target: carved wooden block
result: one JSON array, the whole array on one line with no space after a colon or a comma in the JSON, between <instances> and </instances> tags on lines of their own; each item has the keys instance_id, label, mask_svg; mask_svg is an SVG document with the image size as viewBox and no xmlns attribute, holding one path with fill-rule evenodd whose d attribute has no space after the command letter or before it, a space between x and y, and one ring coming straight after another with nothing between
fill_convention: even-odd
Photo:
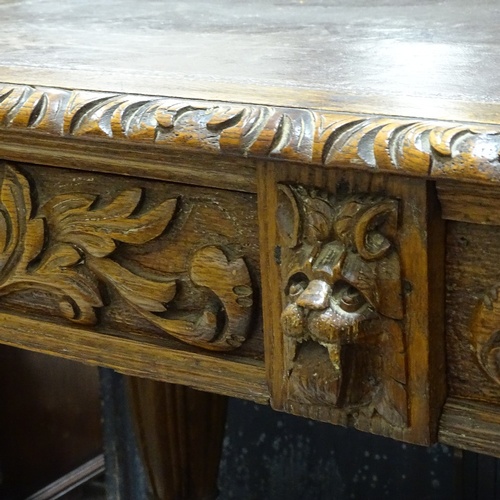
<instances>
[{"instance_id":1,"label":"carved wooden block","mask_svg":"<svg viewBox=\"0 0 500 500\"><path fill-rule=\"evenodd\" d=\"M285 306L281 316L289 400L313 404L324 403L335 407L375 411L392 425L402 427L408 424L407 372L405 358L405 344L401 322L404 316L400 258L394 244L398 230L398 200L364 194L335 197L302 186L279 184L278 218L281 282Z\"/></svg>"},{"instance_id":2,"label":"carved wooden block","mask_svg":"<svg viewBox=\"0 0 500 500\"><path fill-rule=\"evenodd\" d=\"M259 332L254 296L257 268L256 242L248 244L237 240L237 233L255 231L253 196L228 193L222 194L202 189L86 174L77 176L69 171L45 169L41 172L29 167L3 163L0 169L0 306L4 310L50 315L49 321L60 321L94 329L156 340L178 338L182 343L210 350L227 351L241 347L253 329Z\"/></svg>"},{"instance_id":3,"label":"carved wooden block","mask_svg":"<svg viewBox=\"0 0 500 500\"><path fill-rule=\"evenodd\" d=\"M442 318L432 317L435 305L442 301L441 283L433 290L428 288L427 279L442 280L442 240L443 234L428 226L427 215L434 211L427 199L427 186L419 181L405 188L393 179L344 177L338 171L334 176L312 183L305 173L292 168L288 174L280 171L272 182L263 183L265 201L261 206L261 222L267 217L267 253L272 256L266 260L269 283L277 280L273 297L263 298L267 332L271 332L267 357L273 404L276 408L305 416L359 428L415 442L426 443L435 438L436 417L443 398L443 379L436 372L443 362L443 341ZM432 265L440 261L441 271L432 275L429 250L432 244Z\"/></svg>"}]
</instances>

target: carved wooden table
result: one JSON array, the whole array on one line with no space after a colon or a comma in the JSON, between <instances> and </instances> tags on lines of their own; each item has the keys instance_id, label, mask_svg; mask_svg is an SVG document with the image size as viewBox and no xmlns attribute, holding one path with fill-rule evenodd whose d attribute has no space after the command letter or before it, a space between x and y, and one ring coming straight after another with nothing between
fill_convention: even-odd
<instances>
[{"instance_id":1,"label":"carved wooden table","mask_svg":"<svg viewBox=\"0 0 500 500\"><path fill-rule=\"evenodd\" d=\"M292 413L427 446L435 441L500 456L500 164L500 136L498 8L492 0L471 12L468 2L458 0L438 5L395 1L388 5L285 2L270 6L267 2L206 4L192 0L174 6L151 1L72 2L62 7L57 1L0 3L0 170L0 342L108 367L132 375L179 385L165 385L133 379L138 422L156 495L166 499L173 484L189 499L196 495L186 490L199 444L219 441L224 401L180 386L253 400ZM210 485L217 466L210 465L199 481ZM193 418L195 408L204 408L206 419ZM171 444L162 448L158 434Z\"/></svg>"}]
</instances>

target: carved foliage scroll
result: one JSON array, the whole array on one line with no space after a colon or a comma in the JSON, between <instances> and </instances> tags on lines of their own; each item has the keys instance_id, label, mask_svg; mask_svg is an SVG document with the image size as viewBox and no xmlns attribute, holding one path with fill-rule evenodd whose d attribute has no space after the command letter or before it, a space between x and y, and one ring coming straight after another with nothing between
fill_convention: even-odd
<instances>
[{"instance_id":1,"label":"carved foliage scroll","mask_svg":"<svg viewBox=\"0 0 500 500\"><path fill-rule=\"evenodd\" d=\"M487 290L475 310L471 327L472 339L480 365L491 378L500 384L500 283Z\"/></svg>"},{"instance_id":2,"label":"carved foliage scroll","mask_svg":"<svg viewBox=\"0 0 500 500\"><path fill-rule=\"evenodd\" d=\"M199 311L171 311L170 306L175 300L178 289L176 277L147 277L130 270L114 258L118 245L142 245L157 238L168 229L183 204L179 197L170 198L147 210L142 209L143 190L139 188L120 191L108 204L101 204L99 195L82 193L55 195L40 207L35 206L31 188L26 176L14 166L6 164L3 168L3 178L0 188L0 297L19 291L36 289L45 291L58 299L61 316L72 322L84 325L95 325L98 321L98 311L105 306L101 288L113 289L136 313L157 326L165 333L193 345L214 350L229 350L240 346L246 338L252 314L253 290L248 270L242 258L230 259L222 248L211 245L199 248L193 254L188 272L194 285L209 288L217 299L201 307Z\"/></svg>"},{"instance_id":3,"label":"carved foliage scroll","mask_svg":"<svg viewBox=\"0 0 500 500\"><path fill-rule=\"evenodd\" d=\"M298 185L278 184L277 226L279 235L278 259L280 263L283 311L281 315L287 399L303 404L338 408L348 414L364 414L370 418L375 412L393 426L405 427L408 423L407 373L403 324L404 309L400 258L398 254L398 199L362 194L334 196Z\"/></svg>"}]
</instances>

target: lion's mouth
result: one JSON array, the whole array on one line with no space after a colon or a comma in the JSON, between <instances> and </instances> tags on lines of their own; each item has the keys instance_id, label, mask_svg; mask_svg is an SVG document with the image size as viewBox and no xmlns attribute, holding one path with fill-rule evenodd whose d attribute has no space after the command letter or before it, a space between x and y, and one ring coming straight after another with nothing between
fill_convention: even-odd
<instances>
[{"instance_id":1,"label":"lion's mouth","mask_svg":"<svg viewBox=\"0 0 500 500\"><path fill-rule=\"evenodd\" d=\"M290 397L295 398L300 401L305 399L313 404L325 404L340 407L344 405L353 367L357 342L367 334L365 325L369 325L369 320L377 316L369 304L354 312L346 312L331 299L328 308L321 310L309 310L301 307L296 303L289 304L282 313L281 323L285 336L288 340L288 355L292 364L289 374Z\"/></svg>"},{"instance_id":2,"label":"lion's mouth","mask_svg":"<svg viewBox=\"0 0 500 500\"><path fill-rule=\"evenodd\" d=\"M339 406L341 405L342 397L341 391L343 385L341 363L341 349L338 350L336 358L332 360L332 355L328 348L321 345L313 341L309 340L296 346L296 357L291 371L289 381L290 395L293 400L295 395L298 400L306 399L311 403L320 403Z\"/></svg>"}]
</instances>

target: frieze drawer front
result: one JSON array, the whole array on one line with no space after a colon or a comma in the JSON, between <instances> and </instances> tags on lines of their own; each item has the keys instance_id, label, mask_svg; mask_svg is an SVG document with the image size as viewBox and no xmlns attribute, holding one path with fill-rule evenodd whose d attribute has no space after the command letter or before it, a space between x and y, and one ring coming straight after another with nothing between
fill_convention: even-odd
<instances>
[{"instance_id":1,"label":"frieze drawer front","mask_svg":"<svg viewBox=\"0 0 500 500\"><path fill-rule=\"evenodd\" d=\"M268 286L264 285L265 331L272 333L267 340L267 359L273 407L293 413L418 443L428 443L436 439L437 421L444 394L444 372L442 303L443 229L435 208L435 195L425 181L406 179L403 184L395 178L337 171L326 173L292 166L275 168L270 165L262 173L264 194L260 207L262 233L261 240L267 243L263 272L268 275Z\"/></svg>"},{"instance_id":2,"label":"frieze drawer front","mask_svg":"<svg viewBox=\"0 0 500 500\"><path fill-rule=\"evenodd\" d=\"M161 353L182 353L194 366L190 371L203 373L200 363L213 357L212 370L229 379L236 376L231 371L238 362L248 363L254 371L263 365L263 347L260 309L259 262L255 195L114 176L3 162L0 166L0 312L3 318L2 339L8 343L29 345L29 340L21 340L33 323L47 322L46 337L59 332L61 345L53 350L72 356L68 335L80 336L77 350L81 349L86 335L90 335L88 343L103 342L100 355L115 348L105 342L120 341L130 348L133 358L135 345L149 346L149 351L142 354L144 365L150 365L157 378L169 378L169 368L163 374L159 366ZM265 397L263 376L252 378L251 385L261 384L260 395L238 394L255 399ZM9 334L6 324L10 321L24 332ZM184 379L173 366L174 377L185 383L197 384L188 377ZM85 357L82 353L74 352L74 357ZM146 368L140 374L151 375Z\"/></svg>"}]
</instances>

